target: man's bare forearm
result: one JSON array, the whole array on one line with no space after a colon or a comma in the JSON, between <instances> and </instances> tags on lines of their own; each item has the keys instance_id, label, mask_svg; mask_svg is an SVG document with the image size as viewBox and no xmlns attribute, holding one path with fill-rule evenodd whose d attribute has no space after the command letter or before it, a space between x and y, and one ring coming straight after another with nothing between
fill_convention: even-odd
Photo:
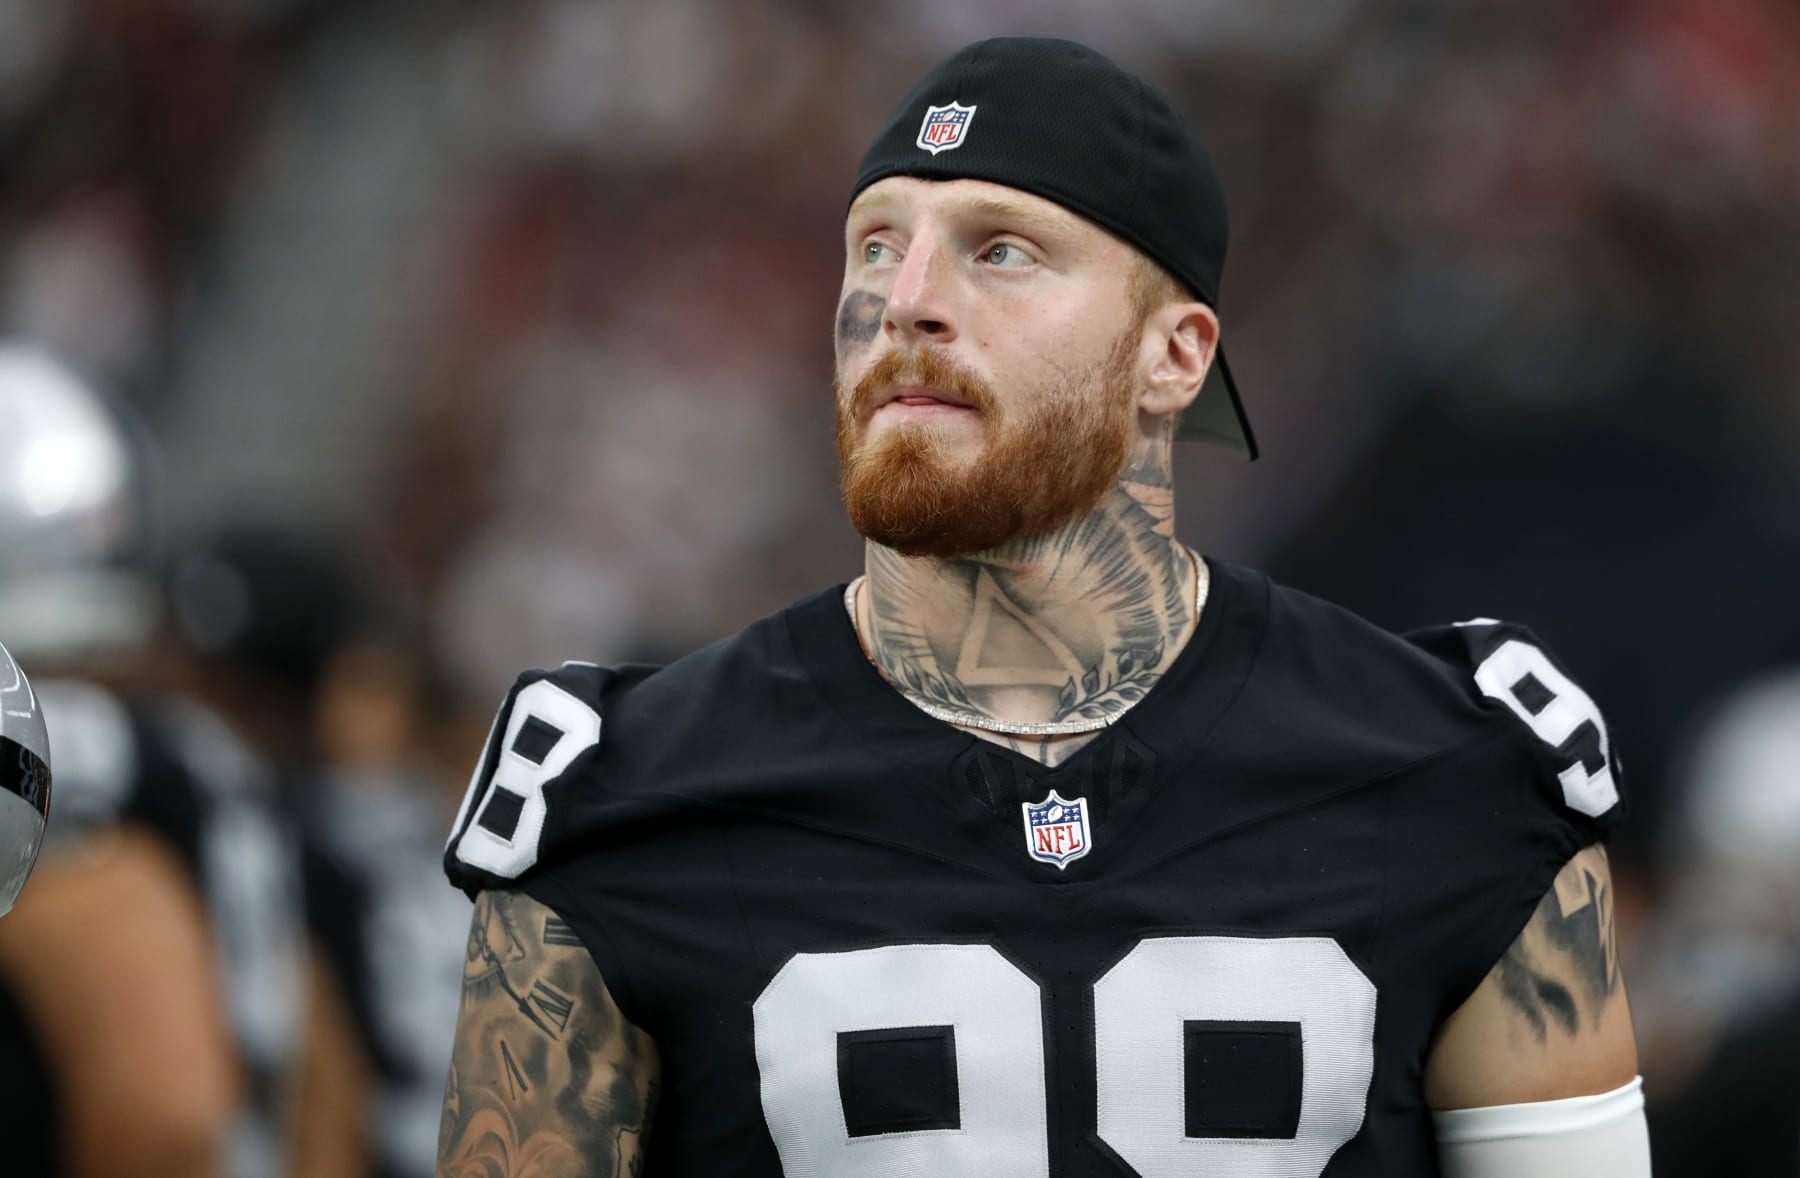
<instances>
[{"instance_id":1,"label":"man's bare forearm","mask_svg":"<svg viewBox=\"0 0 1800 1178\"><path fill-rule=\"evenodd\" d=\"M466 953L463 995L440 1132L438 1171L440 1178L608 1178L639 1173L656 1097L658 1062L654 1042L621 1016L594 962L570 928L547 907L517 892L486 892L477 900Z\"/></svg>"}]
</instances>

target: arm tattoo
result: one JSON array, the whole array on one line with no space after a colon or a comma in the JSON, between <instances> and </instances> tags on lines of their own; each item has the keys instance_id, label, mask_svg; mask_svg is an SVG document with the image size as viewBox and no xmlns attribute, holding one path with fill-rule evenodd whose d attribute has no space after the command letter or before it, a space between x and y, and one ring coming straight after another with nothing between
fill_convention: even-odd
<instances>
[{"instance_id":1,"label":"arm tattoo","mask_svg":"<svg viewBox=\"0 0 1800 1178\"><path fill-rule=\"evenodd\" d=\"M1541 901L1527 927L1497 965L1502 993L1510 1006L1522 1016L1540 1042L1546 1042L1551 1028L1571 1037L1580 1034L1583 1023L1598 1027L1607 1004L1621 987L1614 922L1611 881L1604 850L1597 846L1582 851L1565 867Z\"/></svg>"},{"instance_id":2,"label":"arm tattoo","mask_svg":"<svg viewBox=\"0 0 1800 1178\"><path fill-rule=\"evenodd\" d=\"M619 1014L593 961L569 926L544 906L519 893L489 891L477 899L467 946L462 1000L439 1137L438 1178L614 1178L639 1174L656 1094L658 1064L654 1043Z\"/></svg>"},{"instance_id":3,"label":"arm tattoo","mask_svg":"<svg viewBox=\"0 0 1800 1178\"><path fill-rule=\"evenodd\" d=\"M880 333L886 300L872 292L859 290L849 293L841 305L836 324L837 353L842 356L853 348L866 345L875 340Z\"/></svg>"}]
</instances>

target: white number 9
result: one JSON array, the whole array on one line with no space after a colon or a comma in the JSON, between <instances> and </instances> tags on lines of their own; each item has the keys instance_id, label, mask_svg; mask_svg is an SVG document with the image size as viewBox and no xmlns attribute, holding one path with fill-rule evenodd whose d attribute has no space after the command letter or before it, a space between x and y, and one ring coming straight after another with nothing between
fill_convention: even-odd
<instances>
[{"instance_id":1,"label":"white number 9","mask_svg":"<svg viewBox=\"0 0 1800 1178\"><path fill-rule=\"evenodd\" d=\"M1619 801L1607 728L1594 699L1559 670L1540 649L1524 640L1508 639L1485 658L1473 675L1483 693L1507 706L1544 744L1575 758L1558 774L1566 803L1574 810L1594 818L1604 813ZM1566 744L1590 724L1597 736L1600 765L1590 772L1578 754L1568 754ZM1534 700L1521 699L1521 688L1535 681L1543 694Z\"/></svg>"}]
</instances>

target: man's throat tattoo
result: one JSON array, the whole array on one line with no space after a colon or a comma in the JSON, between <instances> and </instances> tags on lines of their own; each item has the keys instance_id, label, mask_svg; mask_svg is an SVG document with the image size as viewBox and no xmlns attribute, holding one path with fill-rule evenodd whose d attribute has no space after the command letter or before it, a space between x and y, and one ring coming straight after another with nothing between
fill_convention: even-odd
<instances>
[{"instance_id":1,"label":"man's throat tattoo","mask_svg":"<svg viewBox=\"0 0 1800 1178\"><path fill-rule=\"evenodd\" d=\"M962 561L914 562L880 546L869 547L867 580L854 582L845 596L854 621L859 616L854 597L860 588L867 609L861 633L871 660L909 701L938 720L983 732L1042 737L1096 732L1114 722L1149 692L1199 613L1209 581L1204 563L1172 538L1172 516L1160 501L1171 482L1164 460L1139 463L1095 512L1059 531L1017 541L1002 552Z\"/></svg>"}]
</instances>

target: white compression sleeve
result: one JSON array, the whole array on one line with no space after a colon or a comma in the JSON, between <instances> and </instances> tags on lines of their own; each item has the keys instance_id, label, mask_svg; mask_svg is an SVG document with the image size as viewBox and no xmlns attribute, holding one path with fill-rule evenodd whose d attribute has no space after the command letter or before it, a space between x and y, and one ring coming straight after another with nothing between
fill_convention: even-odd
<instances>
[{"instance_id":1,"label":"white compression sleeve","mask_svg":"<svg viewBox=\"0 0 1800 1178\"><path fill-rule=\"evenodd\" d=\"M1651 1166L1647 1127L1644 1115L1640 1077L1609 1093L1550 1101L1438 1112L1432 1114L1443 1178L1650 1178Z\"/></svg>"}]
</instances>

